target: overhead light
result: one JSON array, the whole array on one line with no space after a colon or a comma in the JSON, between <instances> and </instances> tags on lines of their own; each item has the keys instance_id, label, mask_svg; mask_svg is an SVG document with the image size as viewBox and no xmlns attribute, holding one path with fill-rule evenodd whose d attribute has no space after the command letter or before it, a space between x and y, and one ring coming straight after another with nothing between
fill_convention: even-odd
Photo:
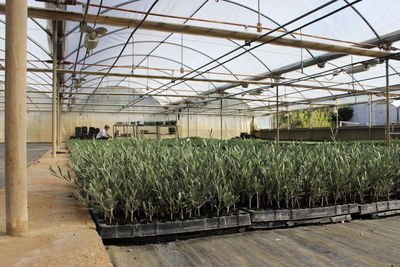
<instances>
[{"instance_id":1,"label":"overhead light","mask_svg":"<svg viewBox=\"0 0 400 267\"><path fill-rule=\"evenodd\" d=\"M355 66L354 65L347 68L345 71L348 74L353 74L366 71L369 70L370 67L374 66L379 63L377 60L372 60Z\"/></svg>"},{"instance_id":2,"label":"overhead light","mask_svg":"<svg viewBox=\"0 0 400 267\"><path fill-rule=\"evenodd\" d=\"M326 63L327 62L318 62L317 65L319 68L324 68Z\"/></svg>"},{"instance_id":3,"label":"overhead light","mask_svg":"<svg viewBox=\"0 0 400 267\"><path fill-rule=\"evenodd\" d=\"M107 29L103 27L99 27L94 29L91 27L87 25L81 25L80 28L80 32L84 32L86 33L84 41L84 47L90 52L97 47L100 37L104 36L107 31Z\"/></svg>"},{"instance_id":4,"label":"overhead light","mask_svg":"<svg viewBox=\"0 0 400 267\"><path fill-rule=\"evenodd\" d=\"M359 64L361 65L353 66L352 66L346 69L345 72L348 74L353 74L363 72L369 70L369 65L367 64Z\"/></svg>"},{"instance_id":5,"label":"overhead light","mask_svg":"<svg viewBox=\"0 0 400 267\"><path fill-rule=\"evenodd\" d=\"M249 91L249 95L259 95L264 91L262 89L259 89L255 90Z\"/></svg>"},{"instance_id":6,"label":"overhead light","mask_svg":"<svg viewBox=\"0 0 400 267\"><path fill-rule=\"evenodd\" d=\"M73 78L73 85L75 89L78 89L82 87L82 82L86 81L86 79L82 78Z\"/></svg>"}]
</instances>

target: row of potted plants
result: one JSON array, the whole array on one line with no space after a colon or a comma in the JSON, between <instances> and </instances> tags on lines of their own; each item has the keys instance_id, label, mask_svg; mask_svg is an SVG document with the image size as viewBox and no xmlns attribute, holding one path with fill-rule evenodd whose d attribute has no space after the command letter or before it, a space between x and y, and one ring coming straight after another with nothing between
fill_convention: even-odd
<instances>
[{"instance_id":1,"label":"row of potted plants","mask_svg":"<svg viewBox=\"0 0 400 267\"><path fill-rule=\"evenodd\" d=\"M85 141L71 141L67 144L70 151L70 167L76 175L76 179L69 173L57 173L75 186L75 196L86 206L95 212L109 224L125 224L143 222L169 221L228 215L238 213L238 207L254 210L265 210L310 208L355 203L366 203L400 198L400 151L397 145L387 148L378 144L318 144L311 146L299 144L289 144L281 146L266 142L241 140L223 141L196 139L190 140L140 140L132 139L107 142Z\"/></svg>"}]
</instances>

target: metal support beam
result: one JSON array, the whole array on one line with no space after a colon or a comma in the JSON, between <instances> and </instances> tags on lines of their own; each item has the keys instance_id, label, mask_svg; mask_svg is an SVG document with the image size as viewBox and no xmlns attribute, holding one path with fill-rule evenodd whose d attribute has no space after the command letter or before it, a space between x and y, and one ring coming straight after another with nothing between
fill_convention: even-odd
<instances>
[{"instance_id":1,"label":"metal support beam","mask_svg":"<svg viewBox=\"0 0 400 267\"><path fill-rule=\"evenodd\" d=\"M52 22L53 30L52 38L53 44L53 53L52 55L53 59L52 80L52 157L54 158L56 157L57 147L57 98L58 100L57 91L57 23L58 22L54 21Z\"/></svg>"},{"instance_id":2,"label":"metal support beam","mask_svg":"<svg viewBox=\"0 0 400 267\"><path fill-rule=\"evenodd\" d=\"M60 96L60 83L58 79L57 80L57 146L59 149L62 141L61 138L61 130L62 108L62 100Z\"/></svg>"},{"instance_id":3,"label":"metal support beam","mask_svg":"<svg viewBox=\"0 0 400 267\"><path fill-rule=\"evenodd\" d=\"M88 14L86 18L86 23L94 23L119 27L135 27L140 25L141 29L158 31L172 33L180 33L201 36L240 40L244 41L255 40L258 42L270 42L275 45L309 49L329 52L342 53L362 56L375 57L385 57L391 55L391 53L361 48L338 45L287 38L280 38L271 42L275 36L268 36L258 39L259 35L253 33L233 31L207 27L191 26L183 24L168 23L156 21L151 21L147 20L143 23L140 19L92 14ZM29 17L35 18L72 21L82 22L84 19L81 13L52 9L29 7L28 11ZM4 5L0 5L0 14L4 13Z\"/></svg>"},{"instance_id":4,"label":"metal support beam","mask_svg":"<svg viewBox=\"0 0 400 267\"><path fill-rule=\"evenodd\" d=\"M389 61L388 58L385 62L386 76L386 140L387 146L390 146L391 139L390 132L390 111L389 92Z\"/></svg>"},{"instance_id":5,"label":"metal support beam","mask_svg":"<svg viewBox=\"0 0 400 267\"><path fill-rule=\"evenodd\" d=\"M91 71L80 71L80 74L99 76L103 76L140 78L145 78L163 80L177 80L197 82L204 82L227 83L233 83L237 85L250 84L272 86L276 83L257 80L236 80L216 79L194 78L183 78L167 76L157 75L145 75L122 73L110 73ZM342 92L348 93L359 94L374 94L383 94L379 89L363 90L357 90L345 88L330 87L322 86L317 86L301 84L293 84L288 85L291 87L298 88L302 88L314 90L322 90ZM189 95L179 95L179 97L214 98L216 98L202 92L195 96ZM50 72L54 71L50 69L32 68L28 68L27 71L30 72L37 72L42 73ZM57 69L57 74L73 74L73 70ZM146 96L153 96L150 94L146 94ZM5 69L0 67L0 71ZM225 98L229 98L229 95L224 97ZM80 93L73 93L74 95Z\"/></svg>"},{"instance_id":6,"label":"metal support beam","mask_svg":"<svg viewBox=\"0 0 400 267\"><path fill-rule=\"evenodd\" d=\"M5 72L6 78L5 129L5 184L6 206L6 230L8 235L15 236L21 236L27 233L28 229L27 181L26 158L26 82L27 78L26 71L27 37L27 0L14 0L6 2L6 68Z\"/></svg>"},{"instance_id":7,"label":"metal support beam","mask_svg":"<svg viewBox=\"0 0 400 267\"><path fill-rule=\"evenodd\" d=\"M190 135L190 128L189 124L190 124L189 118L189 114L190 110L189 112L189 106L187 106L187 136L189 139Z\"/></svg>"},{"instance_id":8,"label":"metal support beam","mask_svg":"<svg viewBox=\"0 0 400 267\"><path fill-rule=\"evenodd\" d=\"M372 126L372 96L370 95L368 95L368 109L369 117L368 115L369 120L368 125L370 129Z\"/></svg>"},{"instance_id":9,"label":"metal support beam","mask_svg":"<svg viewBox=\"0 0 400 267\"><path fill-rule=\"evenodd\" d=\"M222 141L223 137L223 100L221 96L220 103L220 138Z\"/></svg>"},{"instance_id":10,"label":"metal support beam","mask_svg":"<svg viewBox=\"0 0 400 267\"><path fill-rule=\"evenodd\" d=\"M245 79L250 81L261 80L277 76L304 68L316 65L320 63L324 64L325 62L341 58L348 54L342 53L325 53L315 57L314 57L294 63L281 67L275 69L267 72L261 73L253 77ZM399 30L381 36L380 38L375 38L363 41L362 43L373 45L391 44L392 43L400 40L400 30ZM223 91L237 87L239 85L231 83L220 86L216 88L202 93L206 95L214 93L214 92ZM371 46L365 45L357 45L353 46L367 49L371 49Z\"/></svg>"},{"instance_id":11,"label":"metal support beam","mask_svg":"<svg viewBox=\"0 0 400 267\"><path fill-rule=\"evenodd\" d=\"M276 140L278 145L279 145L280 139L279 121L279 91L279 87L280 86L276 85L276 130L277 128L276 135Z\"/></svg>"}]
</instances>

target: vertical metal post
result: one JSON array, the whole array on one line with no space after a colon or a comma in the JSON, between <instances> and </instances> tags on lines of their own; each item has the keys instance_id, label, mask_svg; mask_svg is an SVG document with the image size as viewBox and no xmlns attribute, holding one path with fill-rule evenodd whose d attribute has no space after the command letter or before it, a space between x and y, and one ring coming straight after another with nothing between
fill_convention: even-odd
<instances>
[{"instance_id":1,"label":"vertical metal post","mask_svg":"<svg viewBox=\"0 0 400 267\"><path fill-rule=\"evenodd\" d=\"M60 96L60 84L58 78L57 81L57 95L58 99L57 104L57 145L59 148L62 142L61 138L61 126L62 108L62 104L61 102L62 100Z\"/></svg>"},{"instance_id":2,"label":"vertical metal post","mask_svg":"<svg viewBox=\"0 0 400 267\"><path fill-rule=\"evenodd\" d=\"M339 127L339 112L338 101L336 98L336 129L340 128Z\"/></svg>"},{"instance_id":3,"label":"vertical metal post","mask_svg":"<svg viewBox=\"0 0 400 267\"><path fill-rule=\"evenodd\" d=\"M389 59L386 59L385 63L386 71L386 140L387 146L390 146L390 124L390 112L389 93Z\"/></svg>"},{"instance_id":4,"label":"vertical metal post","mask_svg":"<svg viewBox=\"0 0 400 267\"><path fill-rule=\"evenodd\" d=\"M56 20L52 22L53 29L52 33L53 49L53 62L52 83L52 158L56 157L57 145L57 98L58 100L57 91L57 25Z\"/></svg>"},{"instance_id":5,"label":"vertical metal post","mask_svg":"<svg viewBox=\"0 0 400 267\"><path fill-rule=\"evenodd\" d=\"M222 141L223 137L223 100L221 95L220 102L220 138Z\"/></svg>"},{"instance_id":6,"label":"vertical metal post","mask_svg":"<svg viewBox=\"0 0 400 267\"><path fill-rule=\"evenodd\" d=\"M189 118L189 114L190 110L189 112L189 107L187 104L187 137L191 136L190 135Z\"/></svg>"},{"instance_id":7,"label":"vertical metal post","mask_svg":"<svg viewBox=\"0 0 400 267\"><path fill-rule=\"evenodd\" d=\"M276 85L276 140L278 145L280 141L279 121L279 96L278 85Z\"/></svg>"},{"instance_id":8,"label":"vertical metal post","mask_svg":"<svg viewBox=\"0 0 400 267\"><path fill-rule=\"evenodd\" d=\"M26 159L26 84L27 77L26 72L27 36L27 0L12 0L6 1L6 42L5 97L5 185L6 207L6 231L9 236L23 236L28 230L27 180Z\"/></svg>"},{"instance_id":9,"label":"vertical metal post","mask_svg":"<svg viewBox=\"0 0 400 267\"><path fill-rule=\"evenodd\" d=\"M372 125L372 96L370 95L368 95L368 111L369 117L368 115L369 120L368 123L370 129Z\"/></svg>"},{"instance_id":10,"label":"vertical metal post","mask_svg":"<svg viewBox=\"0 0 400 267\"><path fill-rule=\"evenodd\" d=\"M368 115L369 113L368 118L369 118L368 125L368 132L369 140L371 140L371 135L372 119L372 96L370 95L368 95Z\"/></svg>"}]
</instances>

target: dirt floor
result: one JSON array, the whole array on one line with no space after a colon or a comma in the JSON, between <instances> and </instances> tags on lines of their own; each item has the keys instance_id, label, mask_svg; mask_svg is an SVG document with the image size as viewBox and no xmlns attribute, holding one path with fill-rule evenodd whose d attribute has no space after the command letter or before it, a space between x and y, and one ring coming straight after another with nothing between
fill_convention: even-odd
<instances>
[{"instance_id":1,"label":"dirt floor","mask_svg":"<svg viewBox=\"0 0 400 267\"><path fill-rule=\"evenodd\" d=\"M45 144L27 144L27 162L28 166L30 165L38 159L51 148L51 144L43 143ZM0 187L4 187L4 170L5 166L4 157L4 152L5 148L4 144L0 144Z\"/></svg>"},{"instance_id":2,"label":"dirt floor","mask_svg":"<svg viewBox=\"0 0 400 267\"><path fill-rule=\"evenodd\" d=\"M319 226L313 226L274 230L258 231L220 236L215 236L167 243L136 246L106 246L114 266L244 266L387 266L400 266L400 216L375 220L355 220L350 223Z\"/></svg>"},{"instance_id":3,"label":"dirt floor","mask_svg":"<svg viewBox=\"0 0 400 267\"><path fill-rule=\"evenodd\" d=\"M23 237L10 237L5 235L5 219L4 188L0 190L0 266L112 266L101 240L97 234L94 224L89 215L88 211L82 207L72 195L72 188L62 180L50 175L49 166L61 165L65 170L67 161L67 155L58 155L57 159L52 158L48 151L39 161L31 165L28 169L28 184L29 192L28 196L29 206L29 233Z\"/></svg>"}]
</instances>

